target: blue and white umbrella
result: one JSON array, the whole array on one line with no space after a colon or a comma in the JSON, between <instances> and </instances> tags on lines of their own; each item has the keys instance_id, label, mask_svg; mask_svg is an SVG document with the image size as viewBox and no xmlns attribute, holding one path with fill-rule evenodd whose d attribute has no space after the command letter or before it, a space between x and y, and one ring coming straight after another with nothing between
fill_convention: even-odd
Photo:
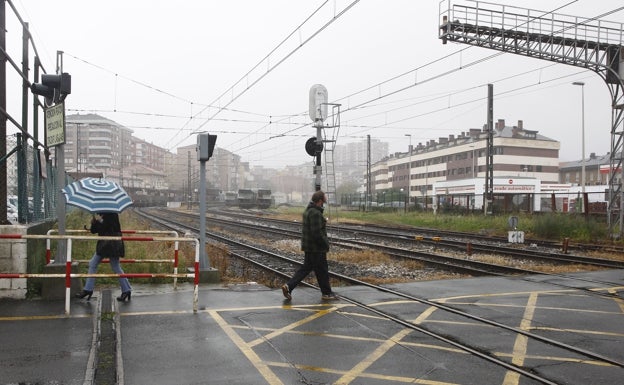
<instances>
[{"instance_id":1,"label":"blue and white umbrella","mask_svg":"<svg viewBox=\"0 0 624 385\"><path fill-rule=\"evenodd\" d=\"M65 186L62 190L67 204L78 207L93 213L119 213L132 204L132 200L125 190L119 184L105 179L88 177Z\"/></svg>"}]
</instances>

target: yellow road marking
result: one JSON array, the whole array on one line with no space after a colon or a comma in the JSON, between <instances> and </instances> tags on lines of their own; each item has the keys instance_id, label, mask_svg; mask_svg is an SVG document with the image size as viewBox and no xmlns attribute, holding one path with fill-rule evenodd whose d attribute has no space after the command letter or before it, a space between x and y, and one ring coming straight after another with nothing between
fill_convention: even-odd
<instances>
[{"instance_id":1,"label":"yellow road marking","mask_svg":"<svg viewBox=\"0 0 624 385\"><path fill-rule=\"evenodd\" d=\"M336 304L331 309L317 310L321 308L327 308L327 304L293 305L243 307L233 308L222 307L217 310L199 310L211 315L225 311L247 311L255 309L274 309L295 310L315 313L311 316L280 329L264 328L256 329L272 332L247 344L233 330L238 329L248 329L248 326L229 325L222 319L225 328L235 335L238 343L230 336L244 354L246 348L257 361L249 360L261 370L267 370L271 375L275 376L269 367L276 366L298 367L302 369L341 374L343 382L337 384L349 384L358 377L382 379L401 382L425 384L448 384L439 382L416 381L412 378L380 375L366 372L369 367L398 343L407 346L417 346L432 349L443 349L438 346L400 342L410 331L404 330L392 336L388 340L337 335L315 332L296 331L297 327L344 307L352 305ZM286 333L305 335L321 335L331 338L369 341L382 344L351 370L345 371L285 363L276 363L264 362L253 352L253 348L266 340ZM521 306L495 303L474 303L453 299L490 298L528 294L528 299L520 327L524 330L546 330L616 336L621 338L622 334L596 331L531 327L536 310L553 310L582 312L598 314L622 314L616 311L611 312L582 309L551 307L537 307L537 299L540 294L553 296L576 295L573 290L542 291L467 295L441 299L437 301L443 303L462 304L484 307L518 308ZM613 366L599 361L560 357L528 356L527 337L520 335L515 340L512 353L493 353L498 356L509 357L514 364L522 366L527 359L548 360L559 362L571 362L599 366ZM465 324L460 322L436 320L427 320L428 316L436 308L430 308L418 317L417 322ZM519 375L512 371L508 371L502 385L517 385L520 380ZM375 303L375 307L390 306L400 304L413 304L413 300L399 300ZM188 314L190 311L135 313L126 313L122 315L168 314ZM379 318L379 316L340 311L346 315L361 317ZM624 299L613 298L623 313L624 311ZM447 349L453 352L466 353L455 349ZM613 293L618 289L603 290ZM593 289L598 292L604 289ZM577 294L582 297L587 295Z\"/></svg>"},{"instance_id":2,"label":"yellow road marking","mask_svg":"<svg viewBox=\"0 0 624 385\"><path fill-rule=\"evenodd\" d=\"M89 318L93 316L90 314L83 314L79 315L57 315L35 316L18 316L4 317L0 317L0 321L17 321L40 320L64 319L71 318Z\"/></svg>"},{"instance_id":3,"label":"yellow road marking","mask_svg":"<svg viewBox=\"0 0 624 385\"><path fill-rule=\"evenodd\" d=\"M155 315L166 315L189 314L195 314L190 310L163 310L159 311L126 312L120 312L120 316L132 316ZM264 310L279 309L284 307L282 306L258 306L254 307L234 308L225 308L203 309L197 311L197 313L210 313L211 311L222 312L243 311ZM288 310L296 310L306 312L317 312L319 307L324 309L328 305L303 305L290 308ZM343 307L341 304L334 307L339 308Z\"/></svg>"},{"instance_id":4,"label":"yellow road marking","mask_svg":"<svg viewBox=\"0 0 624 385\"><path fill-rule=\"evenodd\" d=\"M526 355L525 359L543 360L559 362L569 362L583 364L598 366L602 366L609 367L614 365L603 361L589 360L585 359L581 359L566 357L543 356L531 355ZM513 354L507 353L493 353L497 356L502 357L513 357Z\"/></svg>"},{"instance_id":5,"label":"yellow road marking","mask_svg":"<svg viewBox=\"0 0 624 385\"><path fill-rule=\"evenodd\" d=\"M513 352L512 363L519 366L523 365L526 357L528 337L519 333L514 343ZM538 294L536 292L530 294L525 311L520 324L520 330L529 330L531 326L531 323L535 313L536 305ZM520 374L512 371L507 371L506 375L503 382L503 385L518 385L520 378Z\"/></svg>"},{"instance_id":6,"label":"yellow road marking","mask_svg":"<svg viewBox=\"0 0 624 385\"><path fill-rule=\"evenodd\" d=\"M614 300L619 307L622 312L624 312L624 301L620 298L614 298ZM611 294L617 294L618 291L617 288L613 288L608 290L608 292Z\"/></svg>"},{"instance_id":7,"label":"yellow road marking","mask_svg":"<svg viewBox=\"0 0 624 385\"><path fill-rule=\"evenodd\" d=\"M491 293L487 293L471 294L449 297L442 298L438 299L431 299L431 301L444 301L446 302L460 299L477 298L499 297L514 296L530 295L535 294L551 294L566 293L578 292L578 289L563 289L559 290L548 290L526 291L513 292Z\"/></svg>"},{"instance_id":8,"label":"yellow road marking","mask_svg":"<svg viewBox=\"0 0 624 385\"><path fill-rule=\"evenodd\" d=\"M332 309L322 310L310 316L288 325L275 331L250 342L248 345L252 348L266 341L281 335L288 331L292 330L300 326L322 317L338 309L336 308L330 308Z\"/></svg>"},{"instance_id":9,"label":"yellow road marking","mask_svg":"<svg viewBox=\"0 0 624 385\"><path fill-rule=\"evenodd\" d=\"M386 320L386 318L378 315L373 314L369 314L357 313L341 311L340 313L346 315L346 316L355 317L365 318L381 320Z\"/></svg>"},{"instance_id":10,"label":"yellow road marking","mask_svg":"<svg viewBox=\"0 0 624 385\"><path fill-rule=\"evenodd\" d=\"M393 382L426 385L458 385L455 383L443 382L420 379L411 377L395 376L383 375L372 373L362 373L359 377ZM306 365L295 364L293 366L300 370L313 371L335 374L344 374L345 371L334 369L322 368ZM275 367L290 368L292 365L281 362L267 362L267 365Z\"/></svg>"},{"instance_id":11,"label":"yellow road marking","mask_svg":"<svg viewBox=\"0 0 624 385\"><path fill-rule=\"evenodd\" d=\"M157 311L135 312L122 312L118 314L121 316L136 316L157 315L172 315L193 314L193 312L189 310L190 311L184 310L180 310L176 311Z\"/></svg>"},{"instance_id":12,"label":"yellow road marking","mask_svg":"<svg viewBox=\"0 0 624 385\"><path fill-rule=\"evenodd\" d=\"M247 358L258 370L267 382L268 384L275 385L284 384L261 359L253 350L250 346L248 346L245 342L227 323L216 311L213 310L208 312L210 315Z\"/></svg>"},{"instance_id":13,"label":"yellow road marking","mask_svg":"<svg viewBox=\"0 0 624 385\"><path fill-rule=\"evenodd\" d=\"M621 314L620 312L610 311L596 310L580 308L569 308L546 306L541 306L537 309L544 310L568 311L577 313L580 312L594 314L617 315ZM503 308L524 308L524 305L505 304L489 303L483 303L461 302L451 302L448 304L455 305L460 305L480 307L489 308L494 308L498 307Z\"/></svg>"},{"instance_id":14,"label":"yellow road marking","mask_svg":"<svg viewBox=\"0 0 624 385\"><path fill-rule=\"evenodd\" d=\"M294 334L306 336L317 336L321 335L328 338L349 340L352 341L356 341L375 342L380 343L386 341L386 339L367 337L363 337L344 335L340 335L324 333L303 331L290 330L283 333L286 334ZM401 345L405 346L425 348L427 349L444 351L463 354L469 354L465 351L460 349L436 345L429 344L408 342L402 341ZM233 329L240 329L249 330L249 327L244 325L229 325ZM254 330L263 331L272 331L277 329L271 328L254 327Z\"/></svg>"},{"instance_id":15,"label":"yellow road marking","mask_svg":"<svg viewBox=\"0 0 624 385\"><path fill-rule=\"evenodd\" d=\"M405 328L386 340L365 358L348 371L339 379L334 383L337 385L345 385L349 384L357 378L361 376L365 371L392 348L398 344L404 337L410 334L414 330ZM414 320L415 325L421 323L431 315L438 308L430 307Z\"/></svg>"},{"instance_id":16,"label":"yellow road marking","mask_svg":"<svg viewBox=\"0 0 624 385\"><path fill-rule=\"evenodd\" d=\"M363 360L361 361L334 383L337 385L344 385L349 384L363 373L373 364L393 347L403 338L413 331L410 329L404 329L391 337L385 341Z\"/></svg>"},{"instance_id":17,"label":"yellow road marking","mask_svg":"<svg viewBox=\"0 0 624 385\"><path fill-rule=\"evenodd\" d=\"M314 311L319 308L337 308L352 307L355 305L347 304L334 304L330 305L324 304L314 304L310 305L300 305L294 306L290 305L268 306L253 306L230 308L224 307L205 310L207 311L212 310L219 312L228 311L228 312L235 311L251 311L256 310L279 309L296 309L298 310L311 309Z\"/></svg>"},{"instance_id":18,"label":"yellow road marking","mask_svg":"<svg viewBox=\"0 0 624 385\"><path fill-rule=\"evenodd\" d=\"M540 327L534 327L530 330L540 330L553 331L570 333L585 334L595 335L608 336L623 337L624 335L623 333L608 332L602 331L581 330L579 329L562 329L558 328Z\"/></svg>"}]
</instances>

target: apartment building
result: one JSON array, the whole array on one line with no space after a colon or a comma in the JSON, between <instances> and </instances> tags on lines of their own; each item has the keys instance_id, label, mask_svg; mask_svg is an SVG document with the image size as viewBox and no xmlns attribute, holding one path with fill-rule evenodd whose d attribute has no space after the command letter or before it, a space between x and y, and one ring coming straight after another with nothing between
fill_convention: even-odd
<instances>
[{"instance_id":1,"label":"apartment building","mask_svg":"<svg viewBox=\"0 0 624 385\"><path fill-rule=\"evenodd\" d=\"M567 183L575 185L582 185L582 169L585 168L585 186L602 185L609 185L610 154L598 155L591 153L587 159L560 163L560 183ZM621 181L621 173L615 175L617 182Z\"/></svg>"},{"instance_id":2,"label":"apartment building","mask_svg":"<svg viewBox=\"0 0 624 385\"><path fill-rule=\"evenodd\" d=\"M214 149L212 157L206 163L206 181L207 187L221 190L224 193L228 191L238 191L239 188L247 188L246 183L249 167L248 163L242 162L240 156L217 146ZM168 154L166 170L167 178L171 189L180 190L189 190L193 192L198 189L200 177L199 173L200 169L200 164L197 160L196 145L190 145L177 148L176 154Z\"/></svg>"},{"instance_id":3,"label":"apartment building","mask_svg":"<svg viewBox=\"0 0 624 385\"><path fill-rule=\"evenodd\" d=\"M95 173L100 173L110 179L118 182L127 188L164 190L169 189L165 173L166 150L132 135L134 131L111 120L95 114L75 114L66 116L66 139L64 147L65 170L69 173L75 175L85 175Z\"/></svg>"},{"instance_id":4,"label":"apartment building","mask_svg":"<svg viewBox=\"0 0 624 385\"><path fill-rule=\"evenodd\" d=\"M487 130L484 126L482 129L471 129L456 136L452 135L413 146L405 153L396 153L374 164L371 168L372 193L394 190L409 191L410 199L432 196L435 183L458 180L482 178L486 177ZM522 120L513 126L507 126L502 118L495 123L493 133L493 177L516 177L535 178L544 183L559 183L559 142L541 135L535 130L524 129Z\"/></svg>"}]
</instances>

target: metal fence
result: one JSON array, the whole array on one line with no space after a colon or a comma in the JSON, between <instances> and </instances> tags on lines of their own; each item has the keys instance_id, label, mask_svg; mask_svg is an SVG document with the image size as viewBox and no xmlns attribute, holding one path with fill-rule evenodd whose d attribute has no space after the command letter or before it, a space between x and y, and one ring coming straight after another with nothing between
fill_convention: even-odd
<instances>
[{"instance_id":1,"label":"metal fence","mask_svg":"<svg viewBox=\"0 0 624 385\"><path fill-rule=\"evenodd\" d=\"M608 202L608 192L605 188L605 191L584 193L579 191L553 192L510 194L494 194L488 205L488 212L495 214L505 214L522 212L531 213L549 213L580 214L598 216L607 216ZM431 211L441 213L474 213L483 212L484 204L484 196L477 194L441 194L433 196L408 197L404 191L387 191L370 195L367 200L366 194L343 194L341 198L341 208L349 210L372 211Z\"/></svg>"},{"instance_id":2,"label":"metal fence","mask_svg":"<svg viewBox=\"0 0 624 385\"><path fill-rule=\"evenodd\" d=\"M52 167L51 163L45 159L45 154L41 151L34 151L33 147L29 145L20 132L6 137L6 155L0 159L0 162L5 162L7 171L7 219L14 224L24 224L52 219L56 219L57 185L56 167Z\"/></svg>"}]
</instances>

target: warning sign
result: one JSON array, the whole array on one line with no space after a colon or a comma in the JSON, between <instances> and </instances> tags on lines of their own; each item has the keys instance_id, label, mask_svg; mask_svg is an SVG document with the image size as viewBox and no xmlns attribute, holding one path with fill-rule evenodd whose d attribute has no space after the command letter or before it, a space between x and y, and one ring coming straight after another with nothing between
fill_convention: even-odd
<instances>
[{"instance_id":1,"label":"warning sign","mask_svg":"<svg viewBox=\"0 0 624 385\"><path fill-rule=\"evenodd\" d=\"M46 143L48 147L59 145L65 143L65 124L64 103L59 103L49 108L45 109L45 121Z\"/></svg>"}]
</instances>

